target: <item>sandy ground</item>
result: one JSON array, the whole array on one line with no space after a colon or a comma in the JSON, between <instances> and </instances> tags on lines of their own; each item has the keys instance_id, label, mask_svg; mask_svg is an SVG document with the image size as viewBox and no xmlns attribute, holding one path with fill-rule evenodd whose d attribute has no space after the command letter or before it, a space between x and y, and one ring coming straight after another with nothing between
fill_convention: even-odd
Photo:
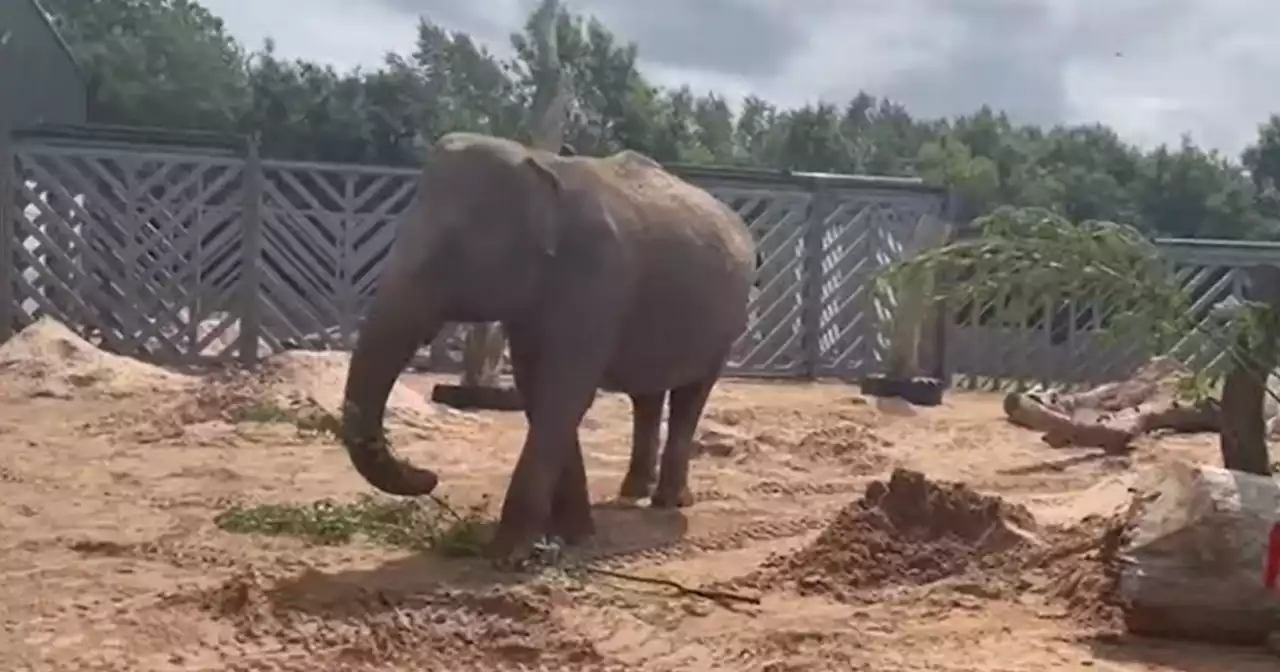
<instances>
[{"instance_id":1,"label":"sandy ground","mask_svg":"<svg viewBox=\"0 0 1280 672\"><path fill-rule=\"evenodd\" d=\"M708 449L691 468L699 503L682 513L600 507L599 537L588 551L597 567L762 595L760 606L719 603L658 587L603 577L498 575L476 560L449 560L361 543L333 547L222 532L211 521L231 501L288 502L350 498L368 490L333 441L283 422L239 421L228 409L251 390L170 373L94 350L71 335L47 325L0 348L0 615L0 669L25 670L792 670L963 671L1080 670L1275 671L1280 661L1264 652L1132 639L1119 634L1095 596L1104 580L1096 555L1102 517L1124 505L1138 473L1168 459L1218 462L1214 436L1152 439L1126 459L1045 447L1034 435L1006 424L995 395L956 393L940 408L915 410L868 401L844 385L724 381L712 399L703 428ZM422 401L436 378L405 375L393 399L394 439L409 458L441 470L441 493L456 503L499 502L525 430L520 414L456 412ZM985 556L993 535L941 537L917 549L883 535L889 518L870 523L855 505L873 482L884 482L896 467L918 470L934 482L872 487L888 500L901 488L928 487L936 507L977 511L964 524L1015 534ZM627 464L630 412L625 398L601 394L581 431L593 496L598 503L612 499ZM262 385L289 403L335 407L345 369L343 355L294 353L273 360ZM934 484L959 480L994 499Z\"/></svg>"}]
</instances>

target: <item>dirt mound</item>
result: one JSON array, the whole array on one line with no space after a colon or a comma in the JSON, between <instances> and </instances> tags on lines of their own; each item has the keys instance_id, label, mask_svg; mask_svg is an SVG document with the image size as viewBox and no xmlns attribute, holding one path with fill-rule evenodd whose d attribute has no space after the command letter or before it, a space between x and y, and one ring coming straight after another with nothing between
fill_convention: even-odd
<instances>
[{"instance_id":1,"label":"dirt mound","mask_svg":"<svg viewBox=\"0 0 1280 672\"><path fill-rule=\"evenodd\" d=\"M1090 516L1077 525L1060 531L1053 536L1049 550L1029 562L1025 568L1043 576L1042 591L1051 599L1062 604L1071 618L1083 626L1118 630L1123 628L1123 613L1118 591L1120 568L1118 553L1123 544L1124 523L1121 517Z\"/></svg>"},{"instance_id":2,"label":"dirt mound","mask_svg":"<svg viewBox=\"0 0 1280 672\"><path fill-rule=\"evenodd\" d=\"M860 474L876 473L886 468L891 462L882 450L892 444L878 435L863 422L840 420L835 424L801 432L775 428L757 429L749 425L724 423L713 419L703 419L694 440L693 453L695 457L731 458L737 463L768 454L825 466L834 463L851 473ZM727 417L737 423L738 418L721 410L717 417ZM813 423L800 423L809 426Z\"/></svg>"},{"instance_id":3,"label":"dirt mound","mask_svg":"<svg viewBox=\"0 0 1280 672\"><path fill-rule=\"evenodd\" d=\"M255 372L235 371L208 378L181 405L180 415L184 423L191 424L219 419L230 422L253 421L289 421L301 425L320 427L340 416L342 397L350 356L344 352L287 351L266 358ZM389 397L386 413L389 422L421 430L435 430L447 419L452 423L464 422L468 416L438 407L402 383L396 383Z\"/></svg>"},{"instance_id":4,"label":"dirt mound","mask_svg":"<svg viewBox=\"0 0 1280 672\"><path fill-rule=\"evenodd\" d=\"M549 597L529 591L497 588L476 591L441 588L416 589L407 594L385 590L327 589L322 574L314 580L307 575L278 581L251 569L242 569L212 589L168 599L169 608L194 607L213 619L234 626L239 656L278 670L391 669L578 669L586 665L599 670L605 661L588 639L571 633L554 611Z\"/></svg>"},{"instance_id":5,"label":"dirt mound","mask_svg":"<svg viewBox=\"0 0 1280 672\"><path fill-rule=\"evenodd\" d=\"M1033 516L1024 508L972 490L963 484L932 482L921 473L897 468L887 482L872 482L862 499L844 508L814 542L792 555L770 560L764 570L771 578L796 585L802 593L845 598L855 591L899 584L926 584L979 567L1034 544L1028 531L1036 526Z\"/></svg>"},{"instance_id":6,"label":"dirt mound","mask_svg":"<svg viewBox=\"0 0 1280 672\"><path fill-rule=\"evenodd\" d=\"M0 347L0 374L5 386L31 395L67 398L78 395L98 393L118 396L175 390L193 384L194 378L134 359L106 352L94 346L54 318L45 316L28 326Z\"/></svg>"},{"instance_id":7,"label":"dirt mound","mask_svg":"<svg viewBox=\"0 0 1280 672\"><path fill-rule=\"evenodd\" d=\"M866 426L855 422L844 422L837 425L822 428L807 434L797 443L791 453L813 460L838 462L860 473L873 473L888 466L888 459L882 451L891 444Z\"/></svg>"},{"instance_id":8,"label":"dirt mound","mask_svg":"<svg viewBox=\"0 0 1280 672\"><path fill-rule=\"evenodd\" d=\"M267 358L262 364L258 377L266 385L286 395L309 397L327 411L337 413L341 407L343 391L350 362L350 353L329 351L286 351ZM437 416L441 411L421 395L398 382L392 389L388 402L388 416L406 421Z\"/></svg>"}]
</instances>

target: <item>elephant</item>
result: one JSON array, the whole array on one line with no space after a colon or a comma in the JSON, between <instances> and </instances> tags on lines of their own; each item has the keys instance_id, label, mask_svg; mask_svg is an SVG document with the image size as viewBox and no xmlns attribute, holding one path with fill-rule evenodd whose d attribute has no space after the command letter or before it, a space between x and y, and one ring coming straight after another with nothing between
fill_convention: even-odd
<instances>
[{"instance_id":1,"label":"elephant","mask_svg":"<svg viewBox=\"0 0 1280 672\"><path fill-rule=\"evenodd\" d=\"M488 135L452 132L439 138L421 175L419 198L402 221L353 352L345 383L340 435L354 468L375 488L400 497L432 494L439 475L398 457L387 443L382 422L392 385L420 342L430 341L446 322L499 322L508 337L514 381L523 398L528 427L505 497L489 552L508 559L528 550L537 537L553 534L572 544L590 537L595 531L577 427L600 389L629 394L634 408L632 456L619 495L632 498L649 497L652 508L691 506L688 475L694 431L736 339L744 330L756 251L751 234L738 214L707 192L667 172L651 158L629 150L607 157L563 156ZM658 448L661 414L669 396L668 434L659 464Z\"/></svg>"}]
</instances>

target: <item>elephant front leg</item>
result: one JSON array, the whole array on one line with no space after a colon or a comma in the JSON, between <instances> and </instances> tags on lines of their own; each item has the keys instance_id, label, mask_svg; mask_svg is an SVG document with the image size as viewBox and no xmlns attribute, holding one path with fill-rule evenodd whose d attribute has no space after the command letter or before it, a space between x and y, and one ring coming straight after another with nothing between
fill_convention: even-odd
<instances>
[{"instance_id":1,"label":"elephant front leg","mask_svg":"<svg viewBox=\"0 0 1280 672\"><path fill-rule=\"evenodd\" d=\"M671 508L692 506L694 498L688 486L688 472L692 449L692 443L697 424L707 403L710 393L718 378L718 373L699 382L672 390L670 394L670 411L668 421L667 439L662 454L659 478L650 505L655 508Z\"/></svg>"},{"instance_id":2,"label":"elephant front leg","mask_svg":"<svg viewBox=\"0 0 1280 672\"><path fill-rule=\"evenodd\" d=\"M595 530L590 505L590 498L586 480L585 468L580 443L576 442L557 481L552 498L548 535L558 537L570 545L578 544L592 536ZM534 366L537 359L525 332L504 327L510 335L509 344L514 382L524 401L524 412L527 420L532 424L536 376Z\"/></svg>"},{"instance_id":3,"label":"elephant front leg","mask_svg":"<svg viewBox=\"0 0 1280 672\"><path fill-rule=\"evenodd\" d=\"M592 533L593 527L582 459L576 435L576 419L553 413L541 414L561 406L562 399L545 404L539 403L535 408L527 437L509 484L496 531L489 548L490 556L499 561L518 561L527 557L534 544L549 533L571 542L580 541Z\"/></svg>"},{"instance_id":4,"label":"elephant front leg","mask_svg":"<svg viewBox=\"0 0 1280 672\"><path fill-rule=\"evenodd\" d=\"M633 429L632 448L628 470L620 487L619 498L625 501L633 501L650 497L657 477L657 463L660 445L661 414L666 397L665 391L658 394L632 395L633 411Z\"/></svg>"},{"instance_id":5,"label":"elephant front leg","mask_svg":"<svg viewBox=\"0 0 1280 672\"><path fill-rule=\"evenodd\" d=\"M579 541L592 533L593 526L582 455L577 433L580 422L592 403L607 354L608 338L597 338L588 330L581 329L581 321L565 320L552 322L550 333L540 332L535 340L526 340L527 334L522 328L511 331L514 364L520 371L518 384L525 399L528 433L506 494L499 523L490 548L491 554L502 560L523 559L543 534L554 533L568 541Z\"/></svg>"}]
</instances>

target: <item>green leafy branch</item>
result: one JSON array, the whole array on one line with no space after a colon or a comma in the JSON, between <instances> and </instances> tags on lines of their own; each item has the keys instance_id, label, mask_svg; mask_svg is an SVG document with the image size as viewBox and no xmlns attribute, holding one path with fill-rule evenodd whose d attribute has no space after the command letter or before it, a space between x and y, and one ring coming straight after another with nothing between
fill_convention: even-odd
<instances>
[{"instance_id":1,"label":"green leafy branch","mask_svg":"<svg viewBox=\"0 0 1280 672\"><path fill-rule=\"evenodd\" d=\"M974 235L891 264L877 277L878 291L901 295L907 288L924 286L934 277L932 298L960 305L968 303L976 313L993 304L1001 318L1025 326L1035 310L1042 309L1047 317L1059 302L1074 301L1108 314L1103 338L1143 346L1154 352L1166 352L1189 334L1198 332L1239 364L1252 361L1248 348L1264 337L1269 311L1258 303L1240 302L1224 325L1205 333L1192 312L1193 299L1176 279L1173 265L1153 242L1134 227L1113 222L1092 220L1074 224L1048 209L1004 206L974 221ZM1196 370L1182 389L1195 398L1208 395L1221 373Z\"/></svg>"}]
</instances>

